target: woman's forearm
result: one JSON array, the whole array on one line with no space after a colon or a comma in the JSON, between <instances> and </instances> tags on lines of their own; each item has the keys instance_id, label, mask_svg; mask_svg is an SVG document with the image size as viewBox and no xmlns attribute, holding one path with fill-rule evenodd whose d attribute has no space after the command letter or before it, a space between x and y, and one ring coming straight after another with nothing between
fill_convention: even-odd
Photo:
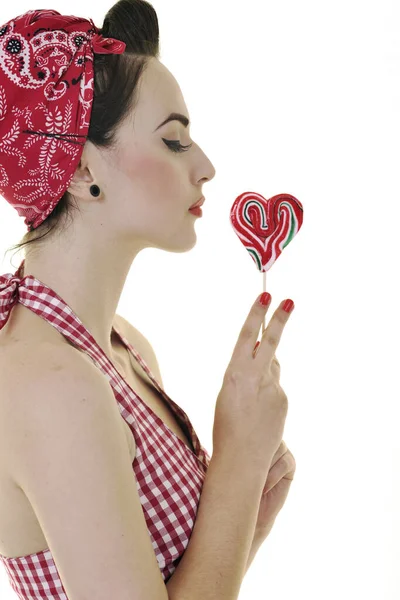
<instances>
[{"instance_id":1,"label":"woman's forearm","mask_svg":"<svg viewBox=\"0 0 400 600\"><path fill-rule=\"evenodd\" d=\"M169 600L232 600L238 598L255 531L259 504L265 482L256 469L253 474L250 460L246 460L243 451L236 453L232 447L225 455L219 456L213 455L206 475L195 522L190 540L179 564L167 584Z\"/></svg>"}]
</instances>

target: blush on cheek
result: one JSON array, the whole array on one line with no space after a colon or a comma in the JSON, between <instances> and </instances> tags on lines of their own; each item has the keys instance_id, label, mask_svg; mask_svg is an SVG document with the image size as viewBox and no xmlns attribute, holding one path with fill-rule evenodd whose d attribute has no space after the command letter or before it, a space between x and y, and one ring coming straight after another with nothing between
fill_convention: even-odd
<instances>
[{"instance_id":1,"label":"blush on cheek","mask_svg":"<svg viewBox=\"0 0 400 600\"><path fill-rule=\"evenodd\" d=\"M157 158L153 155L146 155L143 154L135 156L134 160L130 159L126 160L125 164L121 166L126 174L132 187L140 196L145 201L151 206L162 207L168 209L179 206L180 198L182 195L182 172L173 164L169 160Z\"/></svg>"}]
</instances>

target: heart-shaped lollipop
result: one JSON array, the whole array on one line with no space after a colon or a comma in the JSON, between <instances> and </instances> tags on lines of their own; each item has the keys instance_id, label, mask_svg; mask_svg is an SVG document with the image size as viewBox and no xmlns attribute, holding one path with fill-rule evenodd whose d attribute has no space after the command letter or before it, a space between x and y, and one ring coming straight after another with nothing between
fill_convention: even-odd
<instances>
[{"instance_id":1,"label":"heart-shaped lollipop","mask_svg":"<svg viewBox=\"0 0 400 600\"><path fill-rule=\"evenodd\" d=\"M289 194L279 194L267 200L260 194L253 192L246 192L237 197L232 206L230 214L231 223L237 235L251 256L260 272L268 272L283 250L292 240L301 228L303 221L303 207L299 200Z\"/></svg>"}]
</instances>

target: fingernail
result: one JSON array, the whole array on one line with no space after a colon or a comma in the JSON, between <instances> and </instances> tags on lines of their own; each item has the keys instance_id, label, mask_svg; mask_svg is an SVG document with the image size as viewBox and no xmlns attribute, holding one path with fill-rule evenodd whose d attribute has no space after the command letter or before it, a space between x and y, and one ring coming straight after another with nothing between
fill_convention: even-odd
<instances>
[{"instance_id":1,"label":"fingernail","mask_svg":"<svg viewBox=\"0 0 400 600\"><path fill-rule=\"evenodd\" d=\"M285 312L290 313L294 308L294 303L292 300L288 299L289 300L286 300L282 307Z\"/></svg>"},{"instance_id":2,"label":"fingernail","mask_svg":"<svg viewBox=\"0 0 400 600\"><path fill-rule=\"evenodd\" d=\"M264 292L260 297L260 299L259 300L262 305L265 306L270 302L271 298L271 294Z\"/></svg>"}]
</instances>

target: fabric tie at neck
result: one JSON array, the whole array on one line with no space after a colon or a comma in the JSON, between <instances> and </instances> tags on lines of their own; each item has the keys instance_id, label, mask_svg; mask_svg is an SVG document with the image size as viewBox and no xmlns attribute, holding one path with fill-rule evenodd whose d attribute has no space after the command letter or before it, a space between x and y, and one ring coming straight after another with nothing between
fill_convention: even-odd
<instances>
[{"instance_id":1,"label":"fabric tie at neck","mask_svg":"<svg viewBox=\"0 0 400 600\"><path fill-rule=\"evenodd\" d=\"M21 276L25 261L23 260L15 274L9 273L0 276L0 330L6 325L13 307L19 300L20 289L25 294L29 293L28 288L25 288L25 282L26 276L22 277Z\"/></svg>"}]
</instances>

